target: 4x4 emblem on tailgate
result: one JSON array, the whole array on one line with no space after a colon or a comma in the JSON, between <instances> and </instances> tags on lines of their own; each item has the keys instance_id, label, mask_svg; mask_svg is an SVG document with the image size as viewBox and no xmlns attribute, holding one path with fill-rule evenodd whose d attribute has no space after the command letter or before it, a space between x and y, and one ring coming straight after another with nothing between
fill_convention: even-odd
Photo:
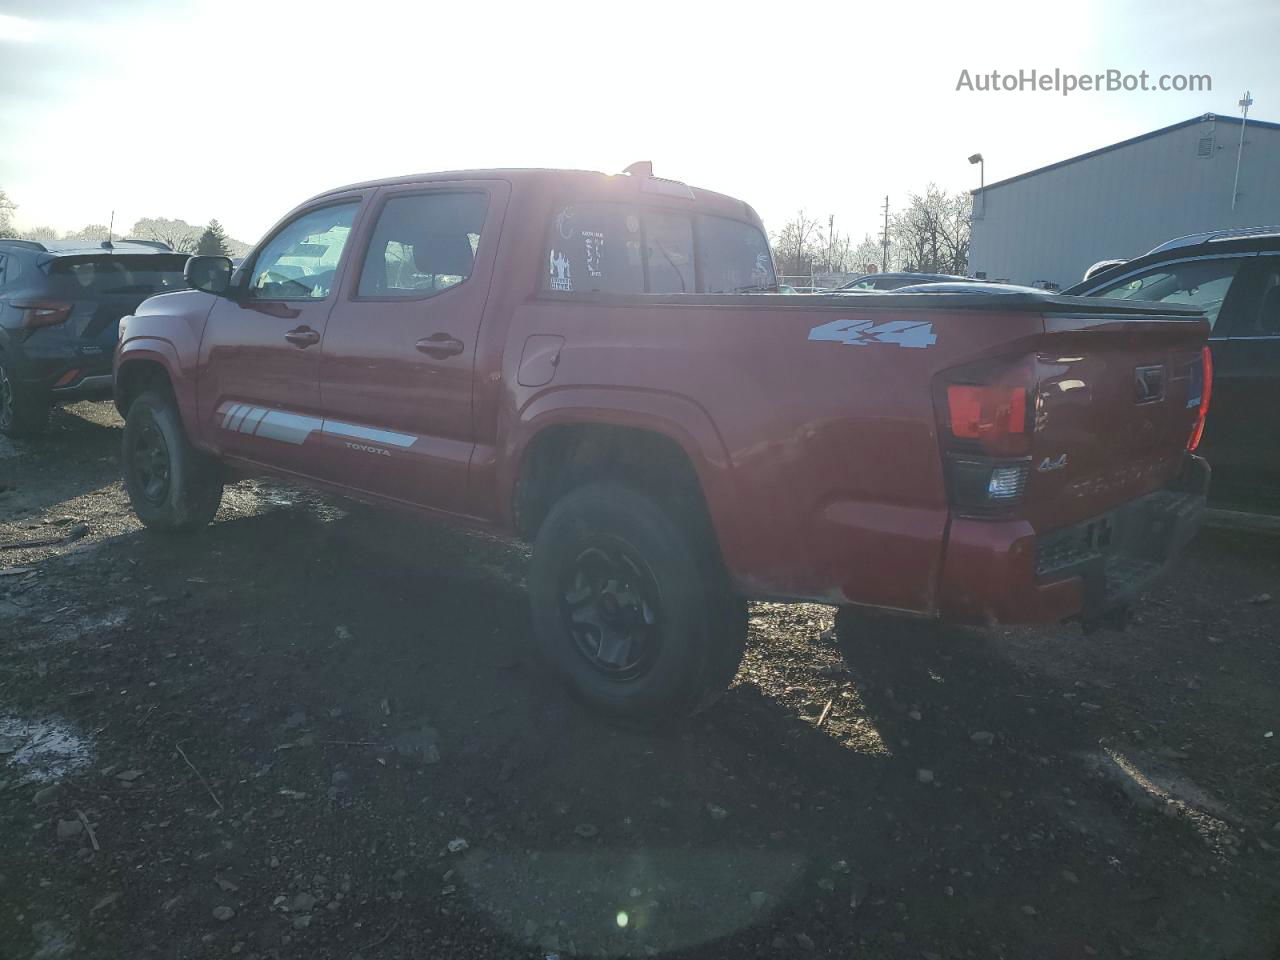
<instances>
[{"instance_id":1,"label":"4x4 emblem on tailgate","mask_svg":"<svg viewBox=\"0 0 1280 960\"><path fill-rule=\"evenodd\" d=\"M1068 461L1068 454L1064 453L1056 458L1045 457L1040 463L1037 468L1039 472L1049 472L1066 468Z\"/></svg>"},{"instance_id":2,"label":"4x4 emblem on tailgate","mask_svg":"<svg viewBox=\"0 0 1280 960\"><path fill-rule=\"evenodd\" d=\"M832 341L851 345L888 344L911 348L927 348L936 343L937 338L933 331L931 322L911 321L889 321L878 323L868 320L840 319L812 328L808 337L809 341Z\"/></svg>"},{"instance_id":3,"label":"4x4 emblem on tailgate","mask_svg":"<svg viewBox=\"0 0 1280 960\"><path fill-rule=\"evenodd\" d=\"M1158 402L1164 398L1165 384L1164 365L1159 365L1135 367L1135 381L1136 403L1140 404Z\"/></svg>"}]
</instances>

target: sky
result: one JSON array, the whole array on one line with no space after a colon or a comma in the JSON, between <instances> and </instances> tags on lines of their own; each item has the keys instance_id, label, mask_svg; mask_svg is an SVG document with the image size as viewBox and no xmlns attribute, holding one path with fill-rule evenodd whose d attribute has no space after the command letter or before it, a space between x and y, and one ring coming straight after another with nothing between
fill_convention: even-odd
<instances>
[{"instance_id":1,"label":"sky","mask_svg":"<svg viewBox=\"0 0 1280 960\"><path fill-rule=\"evenodd\" d=\"M977 187L979 171L966 157L982 152L987 183L1207 112L1235 114L1244 89L1253 94L1252 117L1280 122L1280 5L1277 0L1039 3L1017 2L806 3L543 0L539 2L277 2L273 0L0 0L0 187L17 205L17 223L73 229L114 218L124 229L143 216L222 222L231 236L253 243L294 205L317 193L349 182L424 171L513 166L569 167L617 172L636 160L652 160L657 174L740 197L753 205L772 230L802 209L858 239L877 230L884 196L895 209L931 182L953 192ZM1209 74L1211 92L1072 92L956 90L961 76L1034 69L1039 72Z\"/></svg>"}]
</instances>

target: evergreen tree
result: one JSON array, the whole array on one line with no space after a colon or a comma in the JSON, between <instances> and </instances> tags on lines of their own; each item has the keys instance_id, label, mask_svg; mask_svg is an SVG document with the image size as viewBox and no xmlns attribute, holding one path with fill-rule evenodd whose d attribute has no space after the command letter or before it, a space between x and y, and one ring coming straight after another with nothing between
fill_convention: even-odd
<instances>
[{"instance_id":1,"label":"evergreen tree","mask_svg":"<svg viewBox=\"0 0 1280 960\"><path fill-rule=\"evenodd\" d=\"M198 241L195 253L199 256L229 256L229 250L227 243L227 237L223 228L217 220L212 219Z\"/></svg>"}]
</instances>

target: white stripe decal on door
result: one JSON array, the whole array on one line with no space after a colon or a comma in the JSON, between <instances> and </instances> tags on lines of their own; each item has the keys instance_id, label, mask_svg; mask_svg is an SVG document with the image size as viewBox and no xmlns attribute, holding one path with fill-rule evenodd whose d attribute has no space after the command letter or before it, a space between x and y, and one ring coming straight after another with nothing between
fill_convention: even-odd
<instances>
[{"instance_id":1,"label":"white stripe decal on door","mask_svg":"<svg viewBox=\"0 0 1280 960\"><path fill-rule=\"evenodd\" d=\"M319 418L270 409L260 421L255 435L296 445L302 445L312 433L322 429L323 421Z\"/></svg>"},{"instance_id":2,"label":"white stripe decal on door","mask_svg":"<svg viewBox=\"0 0 1280 960\"><path fill-rule=\"evenodd\" d=\"M217 411L224 429L297 445L303 444L312 433L319 432L330 436L359 440L402 448L411 447L418 438L411 434L405 434L337 420L328 420L281 410L264 408L241 403L225 402Z\"/></svg>"},{"instance_id":3,"label":"white stripe decal on door","mask_svg":"<svg viewBox=\"0 0 1280 960\"><path fill-rule=\"evenodd\" d=\"M358 439L401 447L411 446L417 438L412 435L407 435L338 421L324 420L323 432L330 435L354 439Z\"/></svg>"}]
</instances>

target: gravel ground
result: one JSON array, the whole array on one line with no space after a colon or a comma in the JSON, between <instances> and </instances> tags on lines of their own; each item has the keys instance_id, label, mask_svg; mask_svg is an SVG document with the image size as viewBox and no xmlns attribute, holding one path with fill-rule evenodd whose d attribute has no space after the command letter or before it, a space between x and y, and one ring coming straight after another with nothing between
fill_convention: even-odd
<instances>
[{"instance_id":1,"label":"gravel ground","mask_svg":"<svg viewBox=\"0 0 1280 960\"><path fill-rule=\"evenodd\" d=\"M919 958L1280 958L1280 652L1277 648L1280 536L1208 529L1175 574L1146 599L1130 631L1083 636L1076 628L926 631L870 626L860 636L832 639L830 607L754 604L748 656L733 688L704 719L661 737L616 730L571 704L528 659L524 550L491 539L433 527L273 483L246 480L230 488L217 522L195 538L165 539L141 531L118 483L119 420L107 404L81 404L56 413L49 438L0 446L0 958L245 957L360 958L609 956Z\"/></svg>"}]
</instances>

